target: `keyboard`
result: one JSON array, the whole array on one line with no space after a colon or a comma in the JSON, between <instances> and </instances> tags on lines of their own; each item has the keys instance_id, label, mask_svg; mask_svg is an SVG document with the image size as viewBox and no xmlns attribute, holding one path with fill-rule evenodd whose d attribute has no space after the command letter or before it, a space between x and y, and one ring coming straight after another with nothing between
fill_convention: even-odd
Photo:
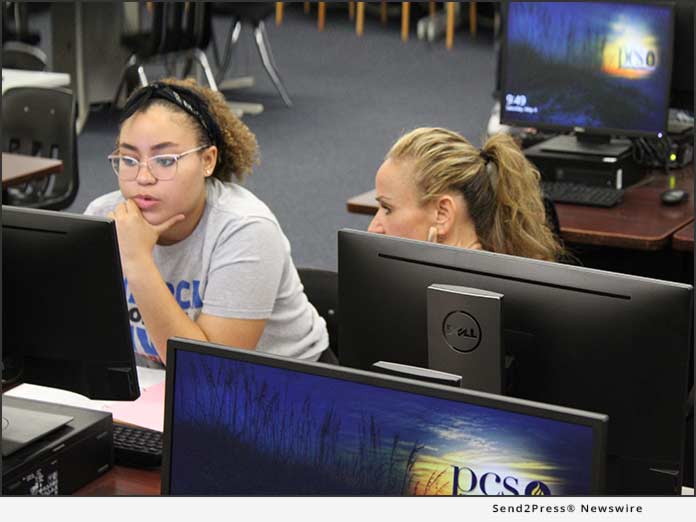
<instances>
[{"instance_id":1,"label":"keyboard","mask_svg":"<svg viewBox=\"0 0 696 522\"><path fill-rule=\"evenodd\" d=\"M160 467L162 460L162 452L163 442L162 433L157 431L141 427L129 426L114 423L113 428L113 435L114 457L115 464L129 467L142 468L147 468Z\"/></svg>"},{"instance_id":2,"label":"keyboard","mask_svg":"<svg viewBox=\"0 0 696 522\"><path fill-rule=\"evenodd\" d=\"M568 182L551 182L543 181L540 186L545 195L557 203L575 204L600 207L613 207L622 201L623 195L623 190L608 187L592 186Z\"/></svg>"}]
</instances>

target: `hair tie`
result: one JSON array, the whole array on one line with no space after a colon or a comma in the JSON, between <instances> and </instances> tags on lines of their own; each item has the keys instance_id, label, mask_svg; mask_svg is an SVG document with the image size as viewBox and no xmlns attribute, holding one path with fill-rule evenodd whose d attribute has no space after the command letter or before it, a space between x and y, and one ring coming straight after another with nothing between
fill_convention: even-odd
<instances>
[{"instance_id":1,"label":"hair tie","mask_svg":"<svg viewBox=\"0 0 696 522\"><path fill-rule=\"evenodd\" d=\"M498 179L498 171L497 164L493 160L493 156L487 152L481 149L479 154L484 162L484 171L488 176L494 189L497 187Z\"/></svg>"}]
</instances>

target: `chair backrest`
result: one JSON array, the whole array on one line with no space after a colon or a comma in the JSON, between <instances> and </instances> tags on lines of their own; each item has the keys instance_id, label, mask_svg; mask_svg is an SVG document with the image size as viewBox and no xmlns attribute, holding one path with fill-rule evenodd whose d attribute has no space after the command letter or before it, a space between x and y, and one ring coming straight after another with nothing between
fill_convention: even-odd
<instances>
[{"instance_id":1,"label":"chair backrest","mask_svg":"<svg viewBox=\"0 0 696 522\"><path fill-rule=\"evenodd\" d=\"M166 3L163 15L163 38L159 53L164 54L175 52L186 51L193 49L206 49L211 36L211 27L210 4L206 2L173 2Z\"/></svg>"},{"instance_id":2,"label":"chair backrest","mask_svg":"<svg viewBox=\"0 0 696 522\"><path fill-rule=\"evenodd\" d=\"M41 38L38 33L29 31L29 23L28 25L29 12L27 2L2 2L2 42L13 41L19 41L34 46L39 44ZM10 20L12 20L12 25L9 24Z\"/></svg>"},{"instance_id":3,"label":"chair backrest","mask_svg":"<svg viewBox=\"0 0 696 522\"><path fill-rule=\"evenodd\" d=\"M183 25L185 19L184 14L185 9L190 8L183 2L164 2L163 21L163 30L161 43L158 54L165 54L181 50L186 46L185 37L185 29Z\"/></svg>"},{"instance_id":4,"label":"chair backrest","mask_svg":"<svg viewBox=\"0 0 696 522\"><path fill-rule=\"evenodd\" d=\"M139 17L141 26L137 33L125 32L121 38L121 43L133 53L141 59L147 59L158 54L162 47L164 35L164 24L165 8L168 3L162 2L152 2L150 15L144 14L141 9Z\"/></svg>"},{"instance_id":5,"label":"chair backrest","mask_svg":"<svg viewBox=\"0 0 696 522\"><path fill-rule=\"evenodd\" d=\"M79 185L79 180L77 159L76 114L75 100L72 91L63 88L17 87L6 91L3 95L2 112L2 151L22 154L61 159L63 163L63 172L54 176L53 181L47 193L39 200L25 203L26 206L57 210L67 208L74 201Z\"/></svg>"},{"instance_id":6,"label":"chair backrest","mask_svg":"<svg viewBox=\"0 0 696 522\"><path fill-rule=\"evenodd\" d=\"M543 195L543 202L545 209L547 223L549 227L556 237L560 239L561 235L559 219L557 213L556 209L555 204L547 195Z\"/></svg>"},{"instance_id":7,"label":"chair backrest","mask_svg":"<svg viewBox=\"0 0 696 522\"><path fill-rule=\"evenodd\" d=\"M251 23L252 25L256 25L275 12L275 2L215 2L213 5L213 14L229 15L237 17L243 22Z\"/></svg>"},{"instance_id":8,"label":"chair backrest","mask_svg":"<svg viewBox=\"0 0 696 522\"><path fill-rule=\"evenodd\" d=\"M204 50L208 47L212 34L212 5L208 2L191 2L191 10L186 29L188 39L192 47Z\"/></svg>"},{"instance_id":9,"label":"chair backrest","mask_svg":"<svg viewBox=\"0 0 696 522\"><path fill-rule=\"evenodd\" d=\"M44 52L37 47L18 41L10 41L3 44L2 51L2 65L6 68L39 71L45 71L47 66L47 58Z\"/></svg>"},{"instance_id":10,"label":"chair backrest","mask_svg":"<svg viewBox=\"0 0 696 522\"><path fill-rule=\"evenodd\" d=\"M337 272L325 270L309 268L298 268L298 273L301 281L304 287L304 291L308 299L317 310L320 316L324 318L326 322L329 335L329 346L333 353L340 358L338 343L338 327L339 323L338 308L338 276Z\"/></svg>"}]
</instances>

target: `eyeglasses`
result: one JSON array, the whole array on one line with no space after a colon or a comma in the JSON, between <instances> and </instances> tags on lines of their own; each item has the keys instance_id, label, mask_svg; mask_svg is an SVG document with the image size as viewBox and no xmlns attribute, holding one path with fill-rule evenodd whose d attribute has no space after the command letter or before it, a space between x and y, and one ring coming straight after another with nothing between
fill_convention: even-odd
<instances>
[{"instance_id":1,"label":"eyeglasses","mask_svg":"<svg viewBox=\"0 0 696 522\"><path fill-rule=\"evenodd\" d=\"M211 145L203 145L196 148L188 150L179 154L166 154L149 157L146 161L141 161L129 156L116 154L112 154L107 157L115 173L120 179L128 181L136 179L140 170L141 166L146 165L152 175L159 180L170 180L174 178L176 174L179 160L187 155L209 147Z\"/></svg>"}]
</instances>

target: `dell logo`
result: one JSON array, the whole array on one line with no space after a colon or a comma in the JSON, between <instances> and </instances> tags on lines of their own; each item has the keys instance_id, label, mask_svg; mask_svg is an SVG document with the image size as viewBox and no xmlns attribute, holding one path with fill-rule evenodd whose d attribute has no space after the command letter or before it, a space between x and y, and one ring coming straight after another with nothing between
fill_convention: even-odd
<instances>
[{"instance_id":1,"label":"dell logo","mask_svg":"<svg viewBox=\"0 0 696 522\"><path fill-rule=\"evenodd\" d=\"M466 329L468 328L457 328L453 333L458 336L462 337L466 337L474 339L478 338L477 332L472 328ZM447 325L447 329L452 329L452 325ZM453 332L448 332L448 335L452 333Z\"/></svg>"},{"instance_id":2,"label":"dell logo","mask_svg":"<svg viewBox=\"0 0 696 522\"><path fill-rule=\"evenodd\" d=\"M474 350L479 346L481 339L481 332L480 327L476 319L468 313L461 311L455 311L448 314L445 318L442 329L443 335L446 342L453 349L460 352L470 352Z\"/></svg>"}]
</instances>

